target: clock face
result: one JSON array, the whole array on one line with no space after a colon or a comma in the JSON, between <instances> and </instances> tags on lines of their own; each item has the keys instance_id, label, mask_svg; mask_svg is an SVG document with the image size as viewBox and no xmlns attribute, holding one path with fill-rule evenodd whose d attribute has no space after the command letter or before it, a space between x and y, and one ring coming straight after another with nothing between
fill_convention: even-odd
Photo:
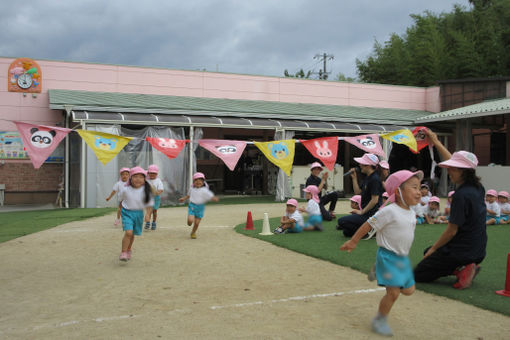
<instances>
[{"instance_id":1,"label":"clock face","mask_svg":"<svg viewBox=\"0 0 510 340\"><path fill-rule=\"evenodd\" d=\"M29 74L20 74L17 81L18 86L23 89L27 89L31 87L32 85L33 80L31 75Z\"/></svg>"}]
</instances>

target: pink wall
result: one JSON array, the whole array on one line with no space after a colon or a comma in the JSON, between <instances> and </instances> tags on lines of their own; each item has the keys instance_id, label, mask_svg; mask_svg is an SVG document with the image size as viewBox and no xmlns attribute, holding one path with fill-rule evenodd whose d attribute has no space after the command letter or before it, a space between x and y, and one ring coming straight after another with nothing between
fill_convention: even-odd
<instances>
[{"instance_id":1,"label":"pink wall","mask_svg":"<svg viewBox=\"0 0 510 340\"><path fill-rule=\"evenodd\" d=\"M420 110L435 112L439 112L439 87L427 88L370 84L363 84L245 75L135 67L36 60L42 69L43 92L34 97L29 94L7 92L7 70L13 58L0 58L0 119L19 120L40 124L52 125L62 119L61 112L49 110L48 89L63 89L108 92L116 92L201 97L273 101L324 104ZM12 131L16 129L13 124L4 120L0 120L0 131Z\"/></svg>"}]
</instances>

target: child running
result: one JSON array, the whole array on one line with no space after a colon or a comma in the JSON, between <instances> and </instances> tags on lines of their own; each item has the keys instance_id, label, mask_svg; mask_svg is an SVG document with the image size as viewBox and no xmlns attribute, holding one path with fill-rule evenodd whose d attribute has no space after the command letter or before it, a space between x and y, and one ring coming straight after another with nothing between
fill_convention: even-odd
<instances>
[{"instance_id":1,"label":"child running","mask_svg":"<svg viewBox=\"0 0 510 340\"><path fill-rule=\"evenodd\" d=\"M498 194L496 190L492 189L486 191L486 205L487 209L486 224L489 225L494 225L499 224L500 216L500 206L497 201Z\"/></svg>"},{"instance_id":2,"label":"child running","mask_svg":"<svg viewBox=\"0 0 510 340\"><path fill-rule=\"evenodd\" d=\"M509 219L510 215L510 211L509 194L507 191L500 191L498 194L498 202L500 206L500 224L506 224L510 223Z\"/></svg>"},{"instance_id":3,"label":"child running","mask_svg":"<svg viewBox=\"0 0 510 340\"><path fill-rule=\"evenodd\" d=\"M305 197L308 202L306 208L300 208L298 209L300 213L306 212L308 215L308 219L304 226L303 230L316 230L323 231L322 220L322 216L319 204L320 200L318 196L318 187L314 185L310 185L303 189L305 193Z\"/></svg>"},{"instance_id":4,"label":"child running","mask_svg":"<svg viewBox=\"0 0 510 340\"><path fill-rule=\"evenodd\" d=\"M416 225L415 213L409 207L420 203L420 182L423 177L423 171L412 172L407 170L400 170L389 176L386 182L386 188L389 195L388 202L396 203L385 207L380 210L363 224L349 241L345 242L339 249L350 252L355 249L360 239L373 228L377 231L376 238L378 246L376 265L376 274L378 285L386 287L386 293L380 302L378 312L372 323L372 330L379 334L389 336L393 335L392 331L387 323L387 318L393 305L401 293L407 296L415 292L415 283L412 268L408 257L409 251L414 239L414 232Z\"/></svg>"},{"instance_id":5,"label":"child running","mask_svg":"<svg viewBox=\"0 0 510 340\"><path fill-rule=\"evenodd\" d=\"M148 177L147 181L153 188L155 193L154 200L154 206L146 208L145 225L145 229L148 230L151 228L151 230L156 230L157 225L156 224L157 217L157 213L161 203L161 199L160 194L164 191L164 187L162 182L158 175L159 169L157 165L153 164L148 167L147 173L148 171ZM152 226L150 223L151 217L152 215Z\"/></svg>"},{"instance_id":6,"label":"child running","mask_svg":"<svg viewBox=\"0 0 510 340\"><path fill-rule=\"evenodd\" d=\"M282 217L280 221L281 225L273 231L277 234L286 233L284 232L297 233L302 232L304 228L304 221L302 215L297 210L298 204L297 200L293 199L289 199L286 203L286 213Z\"/></svg>"},{"instance_id":7,"label":"child running","mask_svg":"<svg viewBox=\"0 0 510 340\"><path fill-rule=\"evenodd\" d=\"M126 167L120 169L120 177L119 181L114 184L113 189L111 193L106 199L106 201L109 201L117 192L117 198L119 198L119 195L122 188L126 185L128 180L129 180L130 174L130 169ZM113 224L117 226L120 222L121 214L121 207L122 209L120 198L119 201L119 206L118 206L116 219Z\"/></svg>"},{"instance_id":8,"label":"child running","mask_svg":"<svg viewBox=\"0 0 510 340\"><path fill-rule=\"evenodd\" d=\"M192 240L197 238L196 233L199 226L200 222L204 215L205 207L205 203L211 200L217 202L219 199L209 189L205 180L205 176L202 172L198 172L193 175L193 185L190 189L188 195L185 196L179 199L179 202L184 202L189 199L187 224L190 226L193 224L193 228L190 236Z\"/></svg>"},{"instance_id":9,"label":"child running","mask_svg":"<svg viewBox=\"0 0 510 340\"><path fill-rule=\"evenodd\" d=\"M127 261L131 259L132 247L135 235L138 236L142 234L144 215L144 208L153 205L152 188L146 180L146 174L145 170L138 166L130 169L130 177L126 186L122 188L118 198L122 201L122 207L121 212L123 228L125 232L122 241L122 250L119 259L122 261Z\"/></svg>"}]
</instances>

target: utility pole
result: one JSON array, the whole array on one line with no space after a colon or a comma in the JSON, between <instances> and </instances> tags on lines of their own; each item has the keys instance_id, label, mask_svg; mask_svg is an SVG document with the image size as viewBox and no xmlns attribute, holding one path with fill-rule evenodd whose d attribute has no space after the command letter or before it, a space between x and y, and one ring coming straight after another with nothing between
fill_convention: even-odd
<instances>
[{"instance_id":1,"label":"utility pole","mask_svg":"<svg viewBox=\"0 0 510 340\"><path fill-rule=\"evenodd\" d=\"M334 59L334 55L329 55L326 53L321 54L316 54L314 57L314 59L321 59L319 60L323 61L323 69L321 70L319 70L319 79L327 80L329 72L327 72L326 64L327 60L332 60Z\"/></svg>"}]
</instances>

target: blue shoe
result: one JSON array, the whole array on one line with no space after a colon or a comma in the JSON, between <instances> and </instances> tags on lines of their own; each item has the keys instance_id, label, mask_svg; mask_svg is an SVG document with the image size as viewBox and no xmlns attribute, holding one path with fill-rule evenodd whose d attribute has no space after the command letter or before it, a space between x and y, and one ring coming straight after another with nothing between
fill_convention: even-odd
<instances>
[{"instance_id":1,"label":"blue shoe","mask_svg":"<svg viewBox=\"0 0 510 340\"><path fill-rule=\"evenodd\" d=\"M386 321L386 319L380 319L374 318L372 321L372 330L376 333L386 336L393 336L393 333Z\"/></svg>"},{"instance_id":2,"label":"blue shoe","mask_svg":"<svg viewBox=\"0 0 510 340\"><path fill-rule=\"evenodd\" d=\"M150 222L146 222L145 226L145 230L149 230L150 228Z\"/></svg>"},{"instance_id":3,"label":"blue shoe","mask_svg":"<svg viewBox=\"0 0 510 340\"><path fill-rule=\"evenodd\" d=\"M152 222L152 225L151 230L156 230L156 222Z\"/></svg>"}]
</instances>

